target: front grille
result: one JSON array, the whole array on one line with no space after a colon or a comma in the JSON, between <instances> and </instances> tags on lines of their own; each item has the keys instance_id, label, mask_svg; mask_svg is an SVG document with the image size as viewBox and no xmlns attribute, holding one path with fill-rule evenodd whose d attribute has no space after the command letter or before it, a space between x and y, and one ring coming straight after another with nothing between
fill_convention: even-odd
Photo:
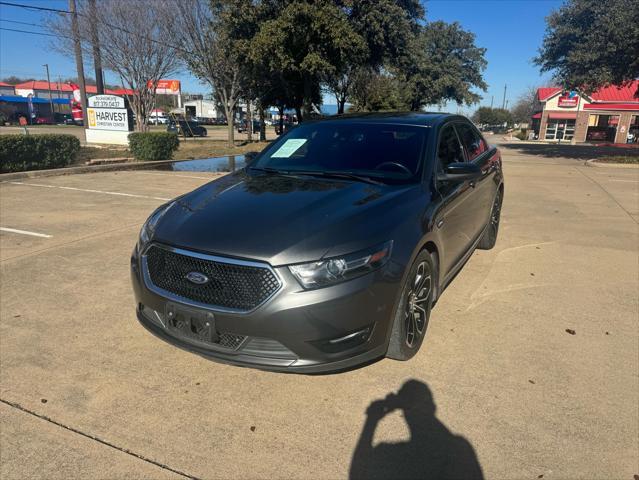
<instances>
[{"instance_id":1,"label":"front grille","mask_svg":"<svg viewBox=\"0 0 639 480\"><path fill-rule=\"evenodd\" d=\"M162 248L153 244L146 253L146 259L149 277L152 283L161 289L183 298L209 305L242 311L252 310L264 302L280 288L280 282L271 269L266 267L231 263L191 256ZM186 275L191 272L197 272L208 276L208 282L200 286L186 279Z\"/></svg>"}]
</instances>

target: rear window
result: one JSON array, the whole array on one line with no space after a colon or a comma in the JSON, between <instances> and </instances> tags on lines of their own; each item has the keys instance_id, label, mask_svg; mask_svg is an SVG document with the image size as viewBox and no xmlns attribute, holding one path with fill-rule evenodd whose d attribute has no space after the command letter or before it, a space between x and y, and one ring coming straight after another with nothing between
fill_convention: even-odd
<instances>
[{"instance_id":1,"label":"rear window","mask_svg":"<svg viewBox=\"0 0 639 480\"><path fill-rule=\"evenodd\" d=\"M288 171L305 170L333 172L348 171L378 177L398 179L411 179L416 177L421 170L421 160L429 130L424 127L404 125L336 122L302 124L274 143L261 155L256 159L254 166Z\"/></svg>"}]
</instances>

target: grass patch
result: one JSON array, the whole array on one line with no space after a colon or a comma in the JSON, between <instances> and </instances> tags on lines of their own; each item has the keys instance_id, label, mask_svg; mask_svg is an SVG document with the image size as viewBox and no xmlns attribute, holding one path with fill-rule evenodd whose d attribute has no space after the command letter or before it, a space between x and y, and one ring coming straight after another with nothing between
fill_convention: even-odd
<instances>
[{"instance_id":1,"label":"grass patch","mask_svg":"<svg viewBox=\"0 0 639 480\"><path fill-rule=\"evenodd\" d=\"M255 152L260 151L267 146L269 142L244 142L238 143L233 147L228 147L226 140L188 139L185 141L181 139L179 148L173 155L173 160L185 160L206 158L230 155L241 155L248 152ZM117 148L119 147L102 148L83 146L77 155L74 164L77 165L84 165L88 160L98 159L128 157L133 157L132 153L125 147Z\"/></svg>"},{"instance_id":2,"label":"grass patch","mask_svg":"<svg viewBox=\"0 0 639 480\"><path fill-rule=\"evenodd\" d=\"M249 152L256 151L260 151L267 146L269 142L244 142L237 144L233 147L227 147L227 140L197 140L189 139L180 143L180 147L174 155L174 159L178 160L206 158L228 155L240 155Z\"/></svg>"},{"instance_id":3,"label":"grass patch","mask_svg":"<svg viewBox=\"0 0 639 480\"><path fill-rule=\"evenodd\" d=\"M94 159L116 158L127 157L132 157L131 153L125 147L119 148L103 148L82 146L75 159L74 165L83 165L88 161Z\"/></svg>"},{"instance_id":4,"label":"grass patch","mask_svg":"<svg viewBox=\"0 0 639 480\"><path fill-rule=\"evenodd\" d=\"M629 164L639 164L639 156L605 156L594 160L598 163L608 163Z\"/></svg>"}]
</instances>

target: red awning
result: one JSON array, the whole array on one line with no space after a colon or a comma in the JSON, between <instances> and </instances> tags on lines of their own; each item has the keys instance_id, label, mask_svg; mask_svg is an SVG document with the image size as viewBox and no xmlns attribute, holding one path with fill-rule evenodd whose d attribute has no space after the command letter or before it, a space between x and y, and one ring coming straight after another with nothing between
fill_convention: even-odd
<instances>
[{"instance_id":1,"label":"red awning","mask_svg":"<svg viewBox=\"0 0 639 480\"><path fill-rule=\"evenodd\" d=\"M538 112L538 113L533 114L531 118L534 119L540 119L542 115L542 112Z\"/></svg>"},{"instance_id":2,"label":"red awning","mask_svg":"<svg viewBox=\"0 0 639 480\"><path fill-rule=\"evenodd\" d=\"M549 112L548 118L553 119L576 119L577 117L577 113L575 112Z\"/></svg>"},{"instance_id":3,"label":"red awning","mask_svg":"<svg viewBox=\"0 0 639 480\"><path fill-rule=\"evenodd\" d=\"M639 111L639 103L592 103L584 105L584 110L612 110Z\"/></svg>"}]
</instances>

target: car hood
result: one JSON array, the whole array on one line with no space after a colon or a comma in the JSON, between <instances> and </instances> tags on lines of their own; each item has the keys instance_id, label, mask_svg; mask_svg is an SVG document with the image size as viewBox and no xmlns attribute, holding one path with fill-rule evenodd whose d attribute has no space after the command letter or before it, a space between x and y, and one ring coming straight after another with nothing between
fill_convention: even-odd
<instances>
[{"instance_id":1,"label":"car hood","mask_svg":"<svg viewBox=\"0 0 639 480\"><path fill-rule=\"evenodd\" d=\"M265 261L275 266L316 260L323 257L350 253L391 239L394 228L406 213L411 211L411 202L417 202L423 192L420 186L390 186L303 176L249 175L243 170L211 182L177 199L164 214L155 229L154 240L165 244L212 254Z\"/></svg>"}]
</instances>

